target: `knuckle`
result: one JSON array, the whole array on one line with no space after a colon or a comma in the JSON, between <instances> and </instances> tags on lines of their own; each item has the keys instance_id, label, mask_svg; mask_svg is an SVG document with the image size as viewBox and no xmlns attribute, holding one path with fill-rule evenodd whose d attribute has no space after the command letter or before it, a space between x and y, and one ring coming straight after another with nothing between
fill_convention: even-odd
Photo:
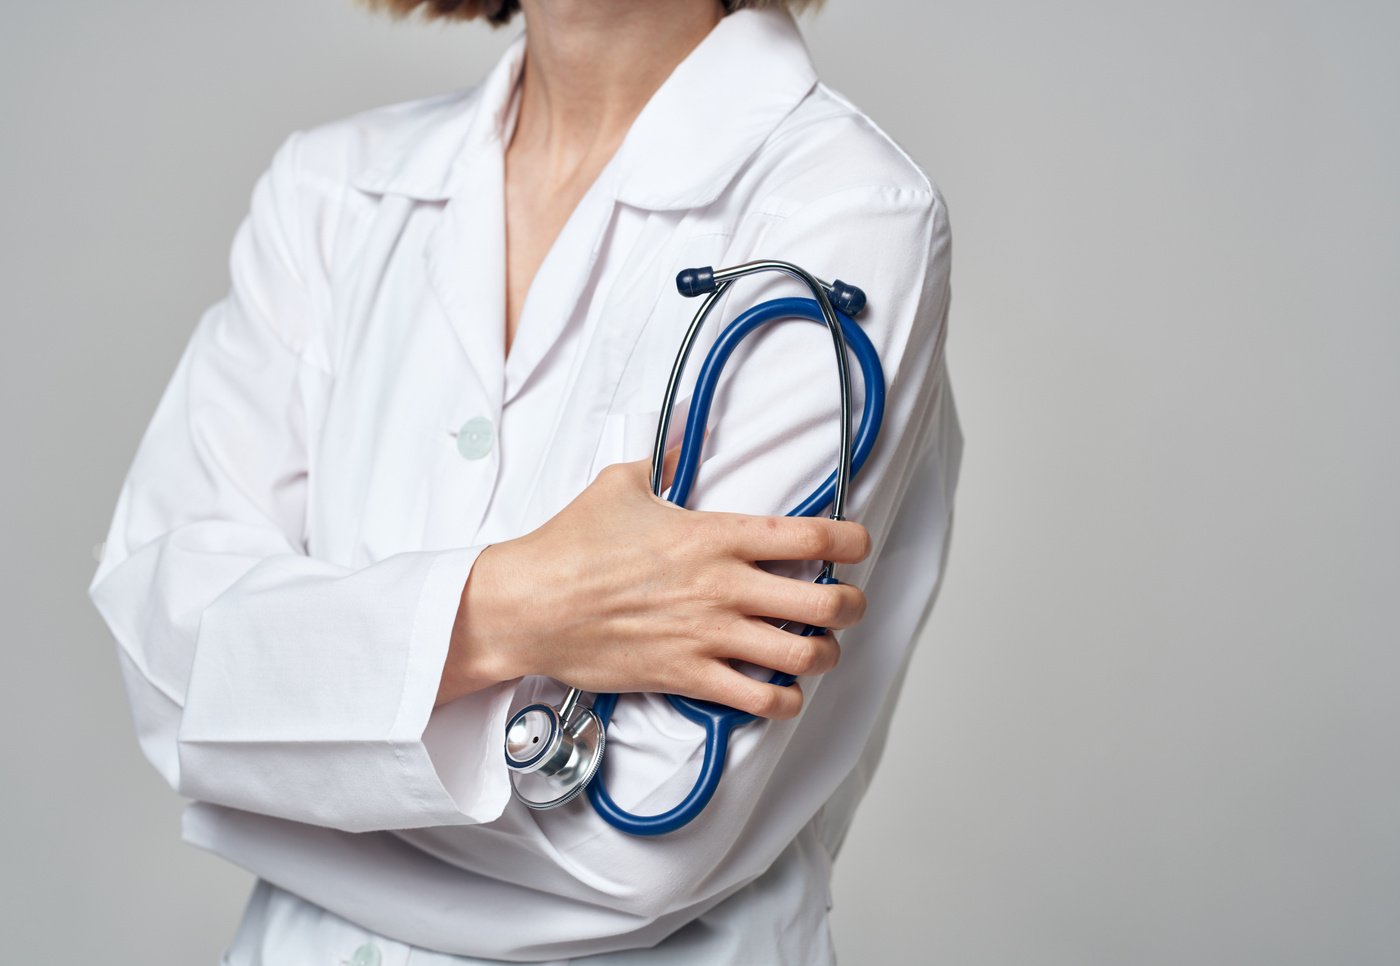
<instances>
[{"instance_id":1,"label":"knuckle","mask_svg":"<svg viewBox=\"0 0 1400 966\"><path fill-rule=\"evenodd\" d=\"M775 706L773 712L768 716L777 719L790 719L795 717L801 712L804 701L804 696L799 686L795 684L787 687L770 686Z\"/></svg>"},{"instance_id":2,"label":"knuckle","mask_svg":"<svg viewBox=\"0 0 1400 966\"><path fill-rule=\"evenodd\" d=\"M725 582L718 575L708 572L704 572L692 579L689 586L692 599L701 604L712 606L719 604L726 600L729 596Z\"/></svg>"},{"instance_id":3,"label":"knuckle","mask_svg":"<svg viewBox=\"0 0 1400 966\"><path fill-rule=\"evenodd\" d=\"M786 546L791 535L788 528L792 521L783 517L769 517L748 518L740 516L734 518L731 527L735 546L770 548L775 559L779 554L777 548ZM747 555L754 559L761 559L764 551L756 551Z\"/></svg>"},{"instance_id":4,"label":"knuckle","mask_svg":"<svg viewBox=\"0 0 1400 966\"><path fill-rule=\"evenodd\" d=\"M713 650L709 647L709 642L713 636L712 622L705 617L692 614L676 622L673 637L688 654L700 656L709 656Z\"/></svg>"},{"instance_id":5,"label":"knuckle","mask_svg":"<svg viewBox=\"0 0 1400 966\"><path fill-rule=\"evenodd\" d=\"M841 647L835 636L827 634L824 639L827 643L825 651L828 660L827 671L834 669L840 662L842 651Z\"/></svg>"},{"instance_id":6,"label":"knuckle","mask_svg":"<svg viewBox=\"0 0 1400 966\"><path fill-rule=\"evenodd\" d=\"M839 587L833 586L827 587L824 586L813 607L815 622L822 626L830 626L840 621L842 617L844 609L843 595Z\"/></svg>"},{"instance_id":7,"label":"knuckle","mask_svg":"<svg viewBox=\"0 0 1400 966\"><path fill-rule=\"evenodd\" d=\"M671 670L671 678L657 690L671 690L704 698L710 662L699 658L687 657L678 659Z\"/></svg>"},{"instance_id":8,"label":"knuckle","mask_svg":"<svg viewBox=\"0 0 1400 966\"><path fill-rule=\"evenodd\" d=\"M783 709L782 691L786 690L770 685L765 685L755 694L751 703L751 712L761 717L770 718L781 717Z\"/></svg>"},{"instance_id":9,"label":"knuckle","mask_svg":"<svg viewBox=\"0 0 1400 966\"><path fill-rule=\"evenodd\" d=\"M598 473L597 480L601 485L612 487L621 486L631 475L629 465L624 463L613 463L606 466Z\"/></svg>"},{"instance_id":10,"label":"knuckle","mask_svg":"<svg viewBox=\"0 0 1400 966\"><path fill-rule=\"evenodd\" d=\"M818 666L819 651L814 638L791 635L793 640L789 647L786 671L792 674L799 675L808 674Z\"/></svg>"},{"instance_id":11,"label":"knuckle","mask_svg":"<svg viewBox=\"0 0 1400 966\"><path fill-rule=\"evenodd\" d=\"M856 527L858 555L855 559L858 562L866 559L869 555L872 549L872 539L868 528L861 524L853 522L852 526Z\"/></svg>"},{"instance_id":12,"label":"knuckle","mask_svg":"<svg viewBox=\"0 0 1400 966\"><path fill-rule=\"evenodd\" d=\"M852 623L859 622L865 615L868 604L868 600L863 590L857 587L847 585L849 601L848 607L852 616Z\"/></svg>"},{"instance_id":13,"label":"knuckle","mask_svg":"<svg viewBox=\"0 0 1400 966\"><path fill-rule=\"evenodd\" d=\"M829 634L816 635L806 638L809 644L811 655L810 669L803 673L823 674L831 670L835 665L839 656L839 649L836 645L834 637Z\"/></svg>"},{"instance_id":14,"label":"knuckle","mask_svg":"<svg viewBox=\"0 0 1400 966\"><path fill-rule=\"evenodd\" d=\"M797 531L796 542L797 547L803 559L825 559L831 543L827 527L823 525L822 521L814 520L804 521L802 528Z\"/></svg>"},{"instance_id":15,"label":"knuckle","mask_svg":"<svg viewBox=\"0 0 1400 966\"><path fill-rule=\"evenodd\" d=\"M717 542L715 529L708 518L695 513L685 513L679 515L673 536L677 549L689 556L694 557L708 556L712 553Z\"/></svg>"}]
</instances>

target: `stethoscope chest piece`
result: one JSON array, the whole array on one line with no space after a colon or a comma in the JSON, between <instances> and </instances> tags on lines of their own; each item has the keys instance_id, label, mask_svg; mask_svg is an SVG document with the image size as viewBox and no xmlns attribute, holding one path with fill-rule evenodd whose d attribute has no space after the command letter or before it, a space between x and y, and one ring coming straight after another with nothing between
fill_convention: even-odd
<instances>
[{"instance_id":1,"label":"stethoscope chest piece","mask_svg":"<svg viewBox=\"0 0 1400 966\"><path fill-rule=\"evenodd\" d=\"M533 809L549 809L564 805L581 793L595 774L601 762L605 740L605 730L599 717L589 708L567 701L558 709L543 703L523 707L508 723L505 753L515 796Z\"/></svg>"}]
</instances>

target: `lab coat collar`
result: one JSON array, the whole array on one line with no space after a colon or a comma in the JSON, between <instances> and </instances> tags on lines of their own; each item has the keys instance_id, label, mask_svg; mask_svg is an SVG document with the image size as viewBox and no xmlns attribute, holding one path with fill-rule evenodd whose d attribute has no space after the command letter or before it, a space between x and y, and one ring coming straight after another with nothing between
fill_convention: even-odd
<instances>
[{"instance_id":1,"label":"lab coat collar","mask_svg":"<svg viewBox=\"0 0 1400 966\"><path fill-rule=\"evenodd\" d=\"M657 210L700 208L717 197L780 122L802 100L816 82L816 72L792 15L780 7L738 10L726 16L676 68L643 108L613 159L617 200L635 207ZM460 193L473 156L502 140L517 79L523 63L526 35L519 35L480 84L470 90L441 95L416 125L376 154L354 179L355 186L370 192L399 194L423 200L446 200Z\"/></svg>"},{"instance_id":2,"label":"lab coat collar","mask_svg":"<svg viewBox=\"0 0 1400 966\"><path fill-rule=\"evenodd\" d=\"M476 86L431 97L415 105L424 108L414 122L370 156L369 161L351 180L355 187L368 192L401 195L423 201L445 201L458 194L471 161L495 142L501 141L524 57L525 35L517 35L485 78Z\"/></svg>"}]
</instances>

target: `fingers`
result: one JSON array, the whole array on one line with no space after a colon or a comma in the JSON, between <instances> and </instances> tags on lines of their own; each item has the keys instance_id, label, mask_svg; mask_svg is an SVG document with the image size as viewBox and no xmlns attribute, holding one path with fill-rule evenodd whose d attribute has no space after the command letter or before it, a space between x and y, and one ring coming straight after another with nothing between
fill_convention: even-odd
<instances>
[{"instance_id":1,"label":"fingers","mask_svg":"<svg viewBox=\"0 0 1400 966\"><path fill-rule=\"evenodd\" d=\"M744 577L736 593L738 610L745 614L801 623L824 628L844 628L853 626L861 620L866 610L866 598L861 588L845 583L820 584L771 574L753 567Z\"/></svg>"},{"instance_id":2,"label":"fingers","mask_svg":"<svg viewBox=\"0 0 1400 966\"><path fill-rule=\"evenodd\" d=\"M865 527L852 521L836 521L825 518L754 516L739 514L716 514L715 526L723 529L733 551L747 561L818 560L840 563L858 563L870 553L870 536Z\"/></svg>"},{"instance_id":3,"label":"fingers","mask_svg":"<svg viewBox=\"0 0 1400 966\"><path fill-rule=\"evenodd\" d=\"M745 629L730 640L727 653L703 664L700 674L682 691L692 697L715 702L764 718L785 719L794 717L802 710L804 694L796 682L789 686L777 685L752 678L731 666L730 660L740 660L796 676L825 673L833 669L839 660L840 648L834 637L828 634L806 636L778 629L758 620L752 620Z\"/></svg>"},{"instance_id":4,"label":"fingers","mask_svg":"<svg viewBox=\"0 0 1400 966\"><path fill-rule=\"evenodd\" d=\"M751 678L720 660L711 664L698 682L697 693L691 696L706 700L717 701L728 706L763 718L791 719L801 712L804 696L798 683L788 686L775 685Z\"/></svg>"},{"instance_id":5,"label":"fingers","mask_svg":"<svg viewBox=\"0 0 1400 966\"><path fill-rule=\"evenodd\" d=\"M824 674L832 670L840 659L840 646L831 634L804 635L775 627L763 621L755 619L750 621L726 643L725 652L718 657L742 660L756 665L796 676Z\"/></svg>"}]
</instances>

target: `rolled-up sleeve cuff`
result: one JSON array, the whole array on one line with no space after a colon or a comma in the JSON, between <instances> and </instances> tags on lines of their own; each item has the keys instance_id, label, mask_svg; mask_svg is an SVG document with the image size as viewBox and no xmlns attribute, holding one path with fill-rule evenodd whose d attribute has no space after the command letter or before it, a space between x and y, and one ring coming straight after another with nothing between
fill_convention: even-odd
<instances>
[{"instance_id":1,"label":"rolled-up sleeve cuff","mask_svg":"<svg viewBox=\"0 0 1400 966\"><path fill-rule=\"evenodd\" d=\"M307 823L354 831L483 823L499 816L510 798L501 740L515 682L493 686L434 709L462 591L482 546L401 553L355 572L291 553L266 559L204 611L178 740L179 791L190 798Z\"/></svg>"},{"instance_id":2,"label":"rolled-up sleeve cuff","mask_svg":"<svg viewBox=\"0 0 1400 966\"><path fill-rule=\"evenodd\" d=\"M517 682L503 682L434 708L463 588L482 546L444 553L434 562L424 582L415 615L400 712L394 728L396 750L407 787L418 803L426 825L486 823L500 816L511 794L502 748L505 725Z\"/></svg>"}]
</instances>

